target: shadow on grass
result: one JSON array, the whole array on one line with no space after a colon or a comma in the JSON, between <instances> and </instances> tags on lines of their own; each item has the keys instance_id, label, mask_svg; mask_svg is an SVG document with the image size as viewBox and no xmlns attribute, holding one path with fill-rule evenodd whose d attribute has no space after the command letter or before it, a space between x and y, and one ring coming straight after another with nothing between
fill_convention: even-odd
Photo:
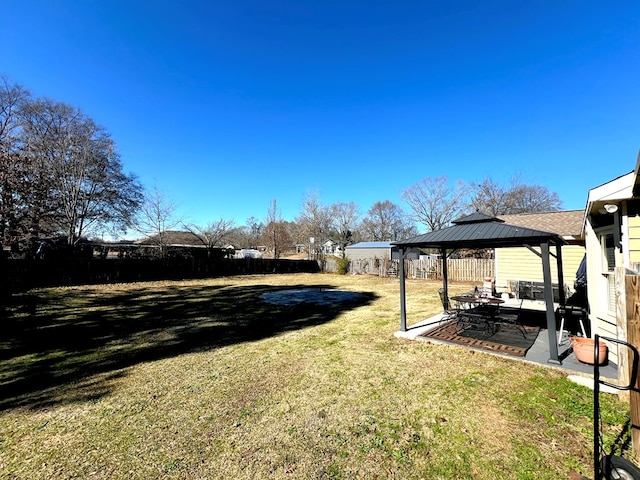
<instances>
[{"instance_id":1,"label":"shadow on grass","mask_svg":"<svg viewBox=\"0 0 640 480\"><path fill-rule=\"evenodd\" d=\"M136 364L268 337L329 322L342 312L366 305L376 298L372 293L344 297L344 301L325 305L303 301L292 304L268 303L263 300L263 294L294 290L299 297L301 290L308 289L310 294L333 288L329 285L259 286L169 286L133 287L125 292L100 289L44 290L12 297L6 307L0 337L0 411L16 407L38 408L61 403L97 399L109 393L113 380L126 374L123 369Z\"/></svg>"}]
</instances>

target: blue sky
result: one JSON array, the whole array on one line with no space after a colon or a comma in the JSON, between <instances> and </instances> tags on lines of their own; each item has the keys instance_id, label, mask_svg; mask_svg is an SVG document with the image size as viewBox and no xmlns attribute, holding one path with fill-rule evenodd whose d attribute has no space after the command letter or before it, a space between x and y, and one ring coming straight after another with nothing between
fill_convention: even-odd
<instances>
[{"instance_id":1,"label":"blue sky","mask_svg":"<svg viewBox=\"0 0 640 480\"><path fill-rule=\"evenodd\" d=\"M588 190L632 170L640 147L640 1L550 1L326 1L4 0L0 5L0 74L40 95L77 106L111 132L119 148L126 171L137 175L146 186L156 185L179 205L182 213L200 225L222 217L243 225L248 217L264 218L274 197L285 220L297 217L305 193L316 190L324 204L354 201L365 212L374 202L387 199L406 208L399 192L424 178L442 176L471 182L490 177L501 183L516 175L529 184L540 184L559 194L566 210L585 207Z\"/></svg>"}]
</instances>

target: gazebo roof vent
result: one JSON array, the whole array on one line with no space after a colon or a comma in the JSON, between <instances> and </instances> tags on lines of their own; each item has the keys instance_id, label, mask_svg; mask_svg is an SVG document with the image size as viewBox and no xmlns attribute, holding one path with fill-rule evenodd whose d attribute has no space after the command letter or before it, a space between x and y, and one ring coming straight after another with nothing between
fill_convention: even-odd
<instances>
[{"instance_id":1,"label":"gazebo roof vent","mask_svg":"<svg viewBox=\"0 0 640 480\"><path fill-rule=\"evenodd\" d=\"M452 224L456 225L476 223L497 222L503 223L505 221L480 212L475 212L471 214L452 221Z\"/></svg>"}]
</instances>

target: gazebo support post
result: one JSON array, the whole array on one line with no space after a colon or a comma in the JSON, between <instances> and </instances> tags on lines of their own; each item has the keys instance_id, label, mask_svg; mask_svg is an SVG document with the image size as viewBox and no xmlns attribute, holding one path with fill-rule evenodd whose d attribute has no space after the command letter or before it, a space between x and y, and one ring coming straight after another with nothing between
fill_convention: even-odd
<instances>
[{"instance_id":1,"label":"gazebo support post","mask_svg":"<svg viewBox=\"0 0 640 480\"><path fill-rule=\"evenodd\" d=\"M441 251L442 262L443 276L443 280L444 300L445 304L443 307L444 311L449 309L448 279L447 257L445 248L442 248Z\"/></svg>"},{"instance_id":2,"label":"gazebo support post","mask_svg":"<svg viewBox=\"0 0 640 480\"><path fill-rule=\"evenodd\" d=\"M559 359L556 326L556 320L554 307L550 262L550 256L549 243L545 243L540 244L541 251L544 282L544 294L546 306L546 311L548 335L550 356L548 363L562 365Z\"/></svg>"},{"instance_id":3,"label":"gazebo support post","mask_svg":"<svg viewBox=\"0 0 640 480\"><path fill-rule=\"evenodd\" d=\"M562 250L560 244L556 244L556 249L557 271L558 275L559 295L559 303L564 306L566 303L566 298L564 286L564 279L562 261Z\"/></svg>"},{"instance_id":4,"label":"gazebo support post","mask_svg":"<svg viewBox=\"0 0 640 480\"><path fill-rule=\"evenodd\" d=\"M399 245L399 267L400 299L400 329L403 333L407 331L406 308L406 302L405 279L405 248Z\"/></svg>"}]
</instances>

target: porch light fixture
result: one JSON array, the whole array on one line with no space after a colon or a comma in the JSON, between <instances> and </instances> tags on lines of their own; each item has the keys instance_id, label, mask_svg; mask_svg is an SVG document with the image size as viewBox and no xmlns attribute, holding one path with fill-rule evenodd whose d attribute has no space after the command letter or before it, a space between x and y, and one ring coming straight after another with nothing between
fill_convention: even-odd
<instances>
[{"instance_id":1,"label":"porch light fixture","mask_svg":"<svg viewBox=\"0 0 640 480\"><path fill-rule=\"evenodd\" d=\"M614 204L606 204L598 211L602 214L612 214L618 211L618 205Z\"/></svg>"}]
</instances>

